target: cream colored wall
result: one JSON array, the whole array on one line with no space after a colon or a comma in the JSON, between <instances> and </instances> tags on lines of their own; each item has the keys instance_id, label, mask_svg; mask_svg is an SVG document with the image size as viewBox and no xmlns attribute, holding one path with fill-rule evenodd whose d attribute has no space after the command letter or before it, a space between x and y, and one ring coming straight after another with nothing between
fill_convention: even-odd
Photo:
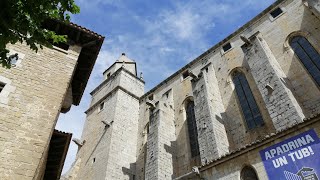
<instances>
[{"instance_id":1,"label":"cream colored wall","mask_svg":"<svg viewBox=\"0 0 320 180\"><path fill-rule=\"evenodd\" d=\"M9 88L4 91L7 96L7 101L2 101L0 105L0 175L1 179L40 179L45 167L45 155L47 151L49 142L54 128L68 87L76 65L80 48L76 47L70 47L69 51L61 51L56 49L44 48L36 53L32 51L24 44L17 44L13 45L8 45L9 50L13 50L18 53L21 61L17 66L10 69L0 68L0 73L1 79L6 79Z\"/></svg>"}]
</instances>

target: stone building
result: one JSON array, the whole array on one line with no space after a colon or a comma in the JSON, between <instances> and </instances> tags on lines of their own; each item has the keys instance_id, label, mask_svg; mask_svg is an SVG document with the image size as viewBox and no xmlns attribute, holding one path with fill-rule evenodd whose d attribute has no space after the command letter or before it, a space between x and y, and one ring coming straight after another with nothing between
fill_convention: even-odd
<instances>
[{"instance_id":1,"label":"stone building","mask_svg":"<svg viewBox=\"0 0 320 180\"><path fill-rule=\"evenodd\" d=\"M136 63L123 54L115 63L104 72L104 81L91 92L92 100L89 108L86 112L87 116L77 157L71 169L65 176L66 179L119 179L138 180L193 179L301 179L309 176L320 177L320 164L311 165L320 161L319 157L320 147L319 141L320 129L319 115L320 111L320 32L320 0L278 0L246 24L159 84L148 92L144 93L144 81L136 73Z\"/></svg>"},{"instance_id":2,"label":"stone building","mask_svg":"<svg viewBox=\"0 0 320 180\"><path fill-rule=\"evenodd\" d=\"M53 30L58 34L68 35L68 43L56 44L51 48L45 47L37 52L32 51L25 43L10 44L6 47L10 50L10 55L16 55L12 62L14 66L10 69L0 68L0 180L49 179L59 179L68 147L71 138L71 134L54 130L59 114L68 112L72 105L79 105L83 93L104 39L105 38L89 30L72 23L68 24L51 20L44 24L45 28Z\"/></svg>"}]
</instances>

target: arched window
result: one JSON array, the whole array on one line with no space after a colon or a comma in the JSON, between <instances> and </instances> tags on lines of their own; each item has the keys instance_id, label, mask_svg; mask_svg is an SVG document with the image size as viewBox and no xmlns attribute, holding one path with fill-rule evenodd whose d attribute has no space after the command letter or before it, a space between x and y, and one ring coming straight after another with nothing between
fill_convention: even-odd
<instances>
[{"instance_id":1,"label":"arched window","mask_svg":"<svg viewBox=\"0 0 320 180\"><path fill-rule=\"evenodd\" d=\"M189 101L186 106L187 125L188 127L189 139L191 151L191 156L194 157L198 155L199 155L199 149L198 138L198 134L197 129L195 116L194 109L194 103L193 101Z\"/></svg>"},{"instance_id":2,"label":"arched window","mask_svg":"<svg viewBox=\"0 0 320 180\"><path fill-rule=\"evenodd\" d=\"M290 45L311 76L312 76L315 82L320 86L320 56L319 54L313 46L309 43L307 39L302 36L296 36L292 38L290 42Z\"/></svg>"},{"instance_id":3,"label":"arched window","mask_svg":"<svg viewBox=\"0 0 320 180\"><path fill-rule=\"evenodd\" d=\"M248 166L246 166L242 169L241 174L241 180L258 180L258 179L257 175L255 171L252 167Z\"/></svg>"},{"instance_id":4,"label":"arched window","mask_svg":"<svg viewBox=\"0 0 320 180\"><path fill-rule=\"evenodd\" d=\"M253 95L248 83L244 74L238 71L237 71L233 73L233 80L238 98L248 129L252 129L256 127L262 126L264 123L259 109Z\"/></svg>"}]
</instances>

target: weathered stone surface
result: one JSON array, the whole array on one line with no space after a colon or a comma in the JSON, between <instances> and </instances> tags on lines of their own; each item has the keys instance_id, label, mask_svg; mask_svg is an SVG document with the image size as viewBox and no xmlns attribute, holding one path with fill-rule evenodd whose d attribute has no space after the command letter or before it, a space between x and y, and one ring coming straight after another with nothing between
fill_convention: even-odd
<instances>
[{"instance_id":1,"label":"weathered stone surface","mask_svg":"<svg viewBox=\"0 0 320 180\"><path fill-rule=\"evenodd\" d=\"M121 67L103 82L92 94L92 100L91 105L87 111L87 119L85 123L81 141L85 141L84 145L80 147L77 158L72 170L67 173L64 178L69 179L131 179L135 176L136 148L138 136L139 102L138 98L143 94L144 88L144 83L124 67Z\"/></svg>"},{"instance_id":2,"label":"weathered stone surface","mask_svg":"<svg viewBox=\"0 0 320 180\"><path fill-rule=\"evenodd\" d=\"M60 110L77 62L78 55L81 49L72 46L69 51L60 51L45 47L37 53L32 51L24 44L17 44L15 45L8 45L8 48L23 55L20 60L19 66L14 67L10 69L0 68L0 81L7 84L5 87L5 92L1 92L0 111L0 179L39 179L44 172L46 152L48 149L48 145L58 117Z\"/></svg>"},{"instance_id":3,"label":"weathered stone surface","mask_svg":"<svg viewBox=\"0 0 320 180\"><path fill-rule=\"evenodd\" d=\"M256 18L165 80L146 94L143 94L141 82L116 66L109 68L108 72L112 72L93 95L91 106L83 133L83 138L87 141L76 156L82 163L77 171L78 179L91 179L95 177L105 179L128 179L134 175L136 179L171 179L185 175L192 171L192 166L207 165L200 169L200 176L207 179L239 179L241 170L246 164L254 167L260 179L266 179L266 173L258 153L260 149L277 141L314 127L319 135L319 123L308 125L296 132L289 132L285 136L271 141L262 147L244 148L255 142L262 141L263 138L302 122L303 118L320 112L320 93L319 88L291 48L289 41L292 36L298 34L307 35L306 37L316 50L320 51L319 17L299 0L285 0L276 2ZM264 122L263 126L250 129L247 126L232 79L232 75L237 69L245 75ZM188 127L186 120L186 104L190 101L194 101L200 151L200 156L191 157ZM107 129L102 141L98 141L104 131L100 120L117 123ZM277 17L273 18L269 13L278 6L284 11ZM98 105L101 99L105 99L106 107L105 111L98 112ZM238 152L244 152L238 156L228 155L227 160L217 164L227 153ZM139 101L124 98L126 93L139 97ZM221 47L230 41L232 48L224 52ZM127 152L124 157L117 152L130 147L134 149ZM113 91L119 84L127 90L125 93L120 90ZM99 166L92 165L92 151L96 158L96 162ZM123 119L133 114L132 122ZM132 132L128 134L129 122ZM118 167L125 167L121 172ZM113 163L112 169L108 162ZM78 168L75 164L74 173ZM130 72L134 72L132 66Z\"/></svg>"},{"instance_id":4,"label":"weathered stone surface","mask_svg":"<svg viewBox=\"0 0 320 180\"><path fill-rule=\"evenodd\" d=\"M307 5L311 10L311 11L317 15L319 18L320 16L320 1L318 0L304 0L308 3Z\"/></svg>"},{"instance_id":5,"label":"weathered stone surface","mask_svg":"<svg viewBox=\"0 0 320 180\"><path fill-rule=\"evenodd\" d=\"M202 71L198 78L193 80L193 92L195 103L195 111L197 123L198 131L198 139L200 151L201 163L204 164L225 154L229 151L229 144L224 124L222 115L225 111L223 106L218 84L213 67L211 65L202 70Z\"/></svg>"},{"instance_id":6,"label":"weathered stone surface","mask_svg":"<svg viewBox=\"0 0 320 180\"><path fill-rule=\"evenodd\" d=\"M172 103L172 93L170 93L167 98L166 96L159 101L157 107L151 112L150 116L149 127L149 131L147 145L146 169L145 176L145 180L162 179L172 179L173 171L173 163L176 159L175 154L175 131L173 111Z\"/></svg>"},{"instance_id":7,"label":"weathered stone surface","mask_svg":"<svg viewBox=\"0 0 320 180\"><path fill-rule=\"evenodd\" d=\"M252 47L249 47L244 50L246 54L245 57L255 81L262 96L265 104L274 126L277 130L281 130L291 126L292 125L302 121L305 116L304 115L302 110L290 89L287 86L285 81L287 78L282 70L280 66L267 44L259 34L253 41Z\"/></svg>"}]
</instances>

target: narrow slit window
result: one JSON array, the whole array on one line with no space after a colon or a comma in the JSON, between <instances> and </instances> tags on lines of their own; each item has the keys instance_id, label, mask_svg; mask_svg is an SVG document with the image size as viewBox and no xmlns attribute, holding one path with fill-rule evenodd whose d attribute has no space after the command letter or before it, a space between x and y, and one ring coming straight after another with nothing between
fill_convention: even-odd
<instances>
[{"instance_id":1,"label":"narrow slit window","mask_svg":"<svg viewBox=\"0 0 320 180\"><path fill-rule=\"evenodd\" d=\"M279 8L277 8L270 13L270 15L274 18L275 18L281 14L283 13L282 9L278 7Z\"/></svg>"},{"instance_id":2,"label":"narrow slit window","mask_svg":"<svg viewBox=\"0 0 320 180\"><path fill-rule=\"evenodd\" d=\"M149 134L150 123L148 122L145 127L146 133Z\"/></svg>"},{"instance_id":3,"label":"narrow slit window","mask_svg":"<svg viewBox=\"0 0 320 180\"><path fill-rule=\"evenodd\" d=\"M162 96L162 97L166 97L168 100L171 90L170 88L169 90L165 92Z\"/></svg>"},{"instance_id":4,"label":"narrow slit window","mask_svg":"<svg viewBox=\"0 0 320 180\"><path fill-rule=\"evenodd\" d=\"M104 109L104 102L100 103L99 109L100 111Z\"/></svg>"},{"instance_id":5,"label":"narrow slit window","mask_svg":"<svg viewBox=\"0 0 320 180\"><path fill-rule=\"evenodd\" d=\"M226 44L222 47L224 52L225 52L232 48L231 44L229 43Z\"/></svg>"},{"instance_id":6,"label":"narrow slit window","mask_svg":"<svg viewBox=\"0 0 320 180\"><path fill-rule=\"evenodd\" d=\"M5 84L0 82L0 93L1 93L5 86Z\"/></svg>"},{"instance_id":7,"label":"narrow slit window","mask_svg":"<svg viewBox=\"0 0 320 180\"><path fill-rule=\"evenodd\" d=\"M198 134L197 130L195 114L194 109L194 103L195 102L191 101L186 105L186 108L187 122L189 137L189 139L191 151L191 156L194 157L200 154L199 149L198 138Z\"/></svg>"},{"instance_id":8,"label":"narrow slit window","mask_svg":"<svg viewBox=\"0 0 320 180\"><path fill-rule=\"evenodd\" d=\"M306 69L318 86L320 86L320 56L316 49L309 43L307 39L302 36L295 36L297 37L293 37L290 42L290 45Z\"/></svg>"},{"instance_id":9,"label":"narrow slit window","mask_svg":"<svg viewBox=\"0 0 320 180\"><path fill-rule=\"evenodd\" d=\"M249 130L258 127L265 125L258 107L255 99L250 88L246 78L244 74L240 72L236 71L233 75L233 80L235 87L236 93L238 97L242 112Z\"/></svg>"}]
</instances>

